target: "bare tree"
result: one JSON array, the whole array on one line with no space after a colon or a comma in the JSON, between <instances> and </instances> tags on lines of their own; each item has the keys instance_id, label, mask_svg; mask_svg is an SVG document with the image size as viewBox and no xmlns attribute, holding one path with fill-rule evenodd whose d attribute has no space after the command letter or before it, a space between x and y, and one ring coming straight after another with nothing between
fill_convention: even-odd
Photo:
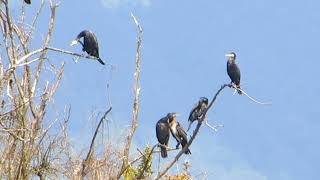
<instances>
[{"instance_id":1,"label":"bare tree","mask_svg":"<svg viewBox=\"0 0 320 180\"><path fill-rule=\"evenodd\" d=\"M3 41L1 44L6 53L6 57L1 55L1 67L0 71L1 76L0 89L2 106L0 120L1 132L1 136L4 137L1 142L5 146L1 151L1 165L0 169L1 177L6 177L10 179L28 179L32 176L29 172L33 172L41 178L44 178L45 171L52 172L54 168L49 165L51 161L49 157L54 151L56 139L46 140L50 127L44 127L44 120L48 103L49 103L59 87L63 74L64 62L58 67L54 67L51 72L54 81L50 82L42 79L41 76L44 70L44 65L47 59L47 50L42 51L36 56L37 64L30 66L29 63L35 61L28 58L23 57L30 52L29 45L33 28L35 28L35 21L32 25L31 32L25 31L24 10L22 12L21 18L22 22L18 25L10 13L9 4L8 0L1 2L0 22ZM54 29L55 16L58 5L50 3L51 13L48 30L42 47L48 47L51 41L52 33ZM22 66L18 66L20 62L26 64ZM40 8L42 8L43 1Z\"/></svg>"},{"instance_id":2,"label":"bare tree","mask_svg":"<svg viewBox=\"0 0 320 180\"><path fill-rule=\"evenodd\" d=\"M76 57L95 59L95 57L87 56L51 47L50 44L55 27L55 22L56 10L59 5L48 0L51 14L48 20L49 24L42 46L35 50L31 50L31 40L34 35L38 20L41 15L46 2L42 0L39 8L31 23L26 22L25 4L21 1L22 9L21 13L18 18L12 16L9 4L9 0L1 0L0 5L0 25L2 37L0 45L1 51L6 53L0 53L0 152L0 179L29 179L37 175L40 179L47 179L47 177L74 177L76 167L82 164L79 157L72 154L68 136L68 124L71 112L71 108L65 112L66 116L57 118L47 117L48 108L55 94L58 90L63 77L64 67L64 62L57 60L51 61L47 51L51 51ZM60 126L60 131L51 131L52 126ZM92 147L87 155L90 157Z\"/></svg>"}]
</instances>

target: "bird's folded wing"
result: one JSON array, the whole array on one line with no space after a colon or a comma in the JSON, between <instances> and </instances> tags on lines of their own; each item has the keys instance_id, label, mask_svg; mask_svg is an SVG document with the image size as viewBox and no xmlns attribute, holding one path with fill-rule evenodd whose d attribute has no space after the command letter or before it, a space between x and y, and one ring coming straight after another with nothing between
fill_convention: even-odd
<instances>
[{"instance_id":1,"label":"bird's folded wing","mask_svg":"<svg viewBox=\"0 0 320 180\"><path fill-rule=\"evenodd\" d=\"M197 105L195 106L194 106L190 113L188 121L192 121L191 122L197 119L194 119L197 117L194 117L194 114L198 107Z\"/></svg>"},{"instance_id":2,"label":"bird's folded wing","mask_svg":"<svg viewBox=\"0 0 320 180\"><path fill-rule=\"evenodd\" d=\"M187 140L187 134L183 128L179 125L176 127L179 137L181 137L183 139Z\"/></svg>"}]
</instances>

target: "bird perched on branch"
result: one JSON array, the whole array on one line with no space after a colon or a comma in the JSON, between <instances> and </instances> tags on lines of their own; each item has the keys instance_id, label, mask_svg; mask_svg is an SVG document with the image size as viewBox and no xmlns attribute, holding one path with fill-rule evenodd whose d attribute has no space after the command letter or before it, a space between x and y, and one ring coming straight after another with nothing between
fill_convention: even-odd
<instances>
[{"instance_id":1,"label":"bird perched on branch","mask_svg":"<svg viewBox=\"0 0 320 180\"><path fill-rule=\"evenodd\" d=\"M90 31L86 30L83 30L83 31L79 33L75 40L72 41L70 45L72 46L78 44L76 43L80 43L81 44L83 48L82 50L87 52L90 56L96 57L99 62L103 65L105 65L105 64L101 59L99 55L99 48L98 41L94 33ZM83 38L83 42L79 39Z\"/></svg>"},{"instance_id":2,"label":"bird perched on branch","mask_svg":"<svg viewBox=\"0 0 320 180\"><path fill-rule=\"evenodd\" d=\"M177 143L176 148L178 149L181 143L182 149L188 144L187 134L184 130L182 126L181 127L178 121L177 123L177 118L175 118L179 115L176 113L170 113L168 114L170 130L173 137L176 139ZM185 154L191 154L191 151L188 149L186 149Z\"/></svg>"},{"instance_id":3,"label":"bird perched on branch","mask_svg":"<svg viewBox=\"0 0 320 180\"><path fill-rule=\"evenodd\" d=\"M167 156L167 148L170 136L170 132L169 121L170 113L165 117L161 118L157 123L156 126L156 134L158 141L160 145L161 152L161 156L162 158L166 158Z\"/></svg>"},{"instance_id":4,"label":"bird perched on branch","mask_svg":"<svg viewBox=\"0 0 320 180\"><path fill-rule=\"evenodd\" d=\"M240 83L241 75L240 70L238 66L235 62L236 58L236 54L234 52L230 52L232 53L226 54L226 57L228 57L227 66L227 72L231 80L231 84L234 84L236 86L238 94L241 95L242 93L240 89Z\"/></svg>"},{"instance_id":5,"label":"bird perched on branch","mask_svg":"<svg viewBox=\"0 0 320 180\"><path fill-rule=\"evenodd\" d=\"M189 123L189 125L187 130L188 132L191 126L194 121L199 120L201 119L204 111L207 108L208 104L208 99L205 97L201 97L198 102L196 106L191 110L188 121Z\"/></svg>"},{"instance_id":6,"label":"bird perched on branch","mask_svg":"<svg viewBox=\"0 0 320 180\"><path fill-rule=\"evenodd\" d=\"M31 4L31 0L24 0L25 3L30 4Z\"/></svg>"}]
</instances>

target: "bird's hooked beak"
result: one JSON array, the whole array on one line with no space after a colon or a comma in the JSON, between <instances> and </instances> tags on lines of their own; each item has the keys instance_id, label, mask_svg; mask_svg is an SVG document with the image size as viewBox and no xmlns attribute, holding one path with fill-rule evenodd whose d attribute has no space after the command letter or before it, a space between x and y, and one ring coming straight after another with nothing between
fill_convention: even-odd
<instances>
[{"instance_id":1,"label":"bird's hooked beak","mask_svg":"<svg viewBox=\"0 0 320 180\"><path fill-rule=\"evenodd\" d=\"M78 42L78 40L73 40L70 45L71 46L73 46L77 44Z\"/></svg>"},{"instance_id":2,"label":"bird's hooked beak","mask_svg":"<svg viewBox=\"0 0 320 180\"><path fill-rule=\"evenodd\" d=\"M227 57L234 57L234 55L229 53L224 55Z\"/></svg>"}]
</instances>

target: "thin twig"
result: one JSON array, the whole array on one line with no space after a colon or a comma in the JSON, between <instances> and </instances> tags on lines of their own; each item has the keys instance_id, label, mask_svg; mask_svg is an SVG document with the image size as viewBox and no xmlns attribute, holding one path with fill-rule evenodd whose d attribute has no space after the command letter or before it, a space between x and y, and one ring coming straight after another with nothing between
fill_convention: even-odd
<instances>
[{"instance_id":1,"label":"thin twig","mask_svg":"<svg viewBox=\"0 0 320 180\"><path fill-rule=\"evenodd\" d=\"M108 114L112 109L112 107L110 107L104 114L101 118L96 129L90 145L90 147L85 160L83 161L82 172L82 177L86 176L85 175L85 170L86 164L91 156L93 148L94 142L96 138L98 131L104 119L106 119L106 117Z\"/></svg>"},{"instance_id":2,"label":"thin twig","mask_svg":"<svg viewBox=\"0 0 320 180\"><path fill-rule=\"evenodd\" d=\"M232 85L233 88L237 90L239 90L251 100L256 103L262 105L270 105L273 103L267 102L261 102L248 95L244 90L236 87L237 86Z\"/></svg>"},{"instance_id":3,"label":"thin twig","mask_svg":"<svg viewBox=\"0 0 320 180\"><path fill-rule=\"evenodd\" d=\"M209 128L210 128L216 132L217 132L219 127L223 127L224 126L219 124L217 125L213 125L215 126L210 125L207 119L206 118L205 123Z\"/></svg>"},{"instance_id":4,"label":"thin twig","mask_svg":"<svg viewBox=\"0 0 320 180\"><path fill-rule=\"evenodd\" d=\"M32 34L35 29L36 24L40 16L42 10L44 6L44 2L46 1L42 0L41 1L41 3L39 8L32 22L29 34L28 34L26 39L26 43L28 42Z\"/></svg>"},{"instance_id":5,"label":"thin twig","mask_svg":"<svg viewBox=\"0 0 320 180\"><path fill-rule=\"evenodd\" d=\"M42 51L39 60L40 58L40 62L38 63L36 73L34 77L34 81L31 89L31 93L30 97L33 97L36 88L40 79L40 75L42 71L43 67L42 69L44 63L44 59L47 54L46 46L47 47L48 47L51 41L52 34L54 29L55 17L56 13L56 9L58 6L58 4L55 5L54 6L50 0L51 15L50 19L49 28L44 44L43 48L44 50Z\"/></svg>"},{"instance_id":6,"label":"thin twig","mask_svg":"<svg viewBox=\"0 0 320 180\"><path fill-rule=\"evenodd\" d=\"M28 65L41 59L37 58L32 60L31 60L24 63L18 64L19 65L14 65L14 67L18 67Z\"/></svg>"}]
</instances>

